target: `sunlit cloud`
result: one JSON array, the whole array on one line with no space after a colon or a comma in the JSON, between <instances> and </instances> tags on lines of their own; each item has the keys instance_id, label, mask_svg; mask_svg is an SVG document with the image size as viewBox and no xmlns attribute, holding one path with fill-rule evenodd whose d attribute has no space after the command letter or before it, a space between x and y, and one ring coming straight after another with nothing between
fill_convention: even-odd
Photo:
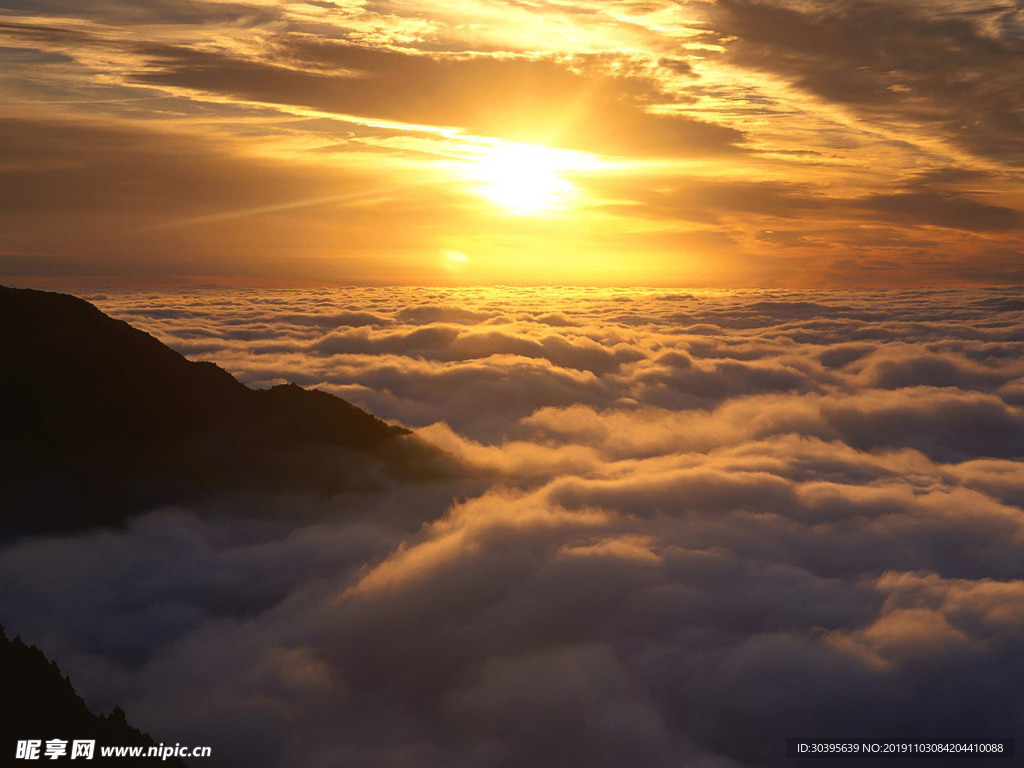
<instances>
[{"instance_id":1,"label":"sunlit cloud","mask_svg":"<svg viewBox=\"0 0 1024 768\"><path fill-rule=\"evenodd\" d=\"M3 118L67 125L76 165L59 170L42 158L48 145L21 122L19 144L4 149L5 187L38 189L43 198L61 199L61 188L108 187L107 159L87 137L97 128L126 136L118 164L135 167L142 187L155 157L134 148L164 143L160 162L192 177L192 188L218 188L216 203L198 202L180 185L148 184L167 212L140 219L131 202L108 200L102 216L81 222L75 207L49 206L45 227L31 201L3 206L5 273L31 280L56 271L12 255L31 252L74 263L77 275L144 281L159 275L247 275L254 281L672 284L701 286L959 284L1019 280L1022 244L1019 119L1019 12L999 4L851 2L823 10L781 0L677 3L303 2L116 2L88 6L51 0L1 11ZM435 256L446 249L474 254L473 263L455 272ZM350 199L344 175L371 190L403 188L397 193ZM203 221L203 234L160 239L183 221ZM273 219L272 236L252 237L250 225L261 215ZM336 213L341 207L367 215L361 221ZM193 162L204 152L219 156L218 163ZM129 254L150 253L145 270ZM295 189L280 186L282 172L296 180Z\"/></svg>"},{"instance_id":2,"label":"sunlit cloud","mask_svg":"<svg viewBox=\"0 0 1024 768\"><path fill-rule=\"evenodd\" d=\"M0 605L6 626L54 655L93 707L124 706L133 721L261 766L376 764L410 759L418 766L544 765L555 748L571 764L761 766L782 755L789 730L842 736L854 719L866 739L898 726L908 738L932 739L936 728L961 728L991 740L1017 731L1024 709L1017 669L1024 629L1024 503L1021 297L1013 288L865 291L346 287L342 288L93 292L97 304L197 359L215 361L253 387L293 381L342 395L380 416L417 429L417 439L445 452L458 472L443 479L342 495L223 498L194 509L157 509L141 514L123 529L16 542L0 550ZM471 251L437 250L431 258L469 270L477 257Z\"/></svg>"}]
</instances>

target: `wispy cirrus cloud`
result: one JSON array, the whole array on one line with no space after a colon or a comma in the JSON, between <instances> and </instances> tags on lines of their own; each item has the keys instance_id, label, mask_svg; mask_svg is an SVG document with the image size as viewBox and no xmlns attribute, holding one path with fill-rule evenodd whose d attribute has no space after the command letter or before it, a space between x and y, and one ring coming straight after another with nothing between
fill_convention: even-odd
<instances>
[{"instance_id":1,"label":"wispy cirrus cloud","mask_svg":"<svg viewBox=\"0 0 1024 768\"><path fill-rule=\"evenodd\" d=\"M5 271L32 279L35 254L80 265L76 271L145 281L155 273L269 281L619 283L718 285L874 285L1016 281L1020 270L1018 11L1009 4L847 2L818 8L799 3L732 0L723 3L565 4L131 2L7 4L0 18L7 118L67 126L79 166L58 169L39 160L49 145L25 121L10 160L51 205L50 229L25 210L6 212ZM529 220L480 194L480 161L512 140L576 151L577 169L555 174L575 192L571 203ZM83 224L65 190L95 187L101 200L110 180L90 136L100 129L124 136L118 165L160 192L154 227L136 238L131 199L105 200L106 222L85 239L73 235ZM189 188L161 182L154 160L179 169ZM373 194L346 198L350 179ZM456 270L443 253L467 255ZM168 224L189 230L164 239ZM218 257L203 247L218 241ZM531 169L533 179L555 171Z\"/></svg>"}]
</instances>

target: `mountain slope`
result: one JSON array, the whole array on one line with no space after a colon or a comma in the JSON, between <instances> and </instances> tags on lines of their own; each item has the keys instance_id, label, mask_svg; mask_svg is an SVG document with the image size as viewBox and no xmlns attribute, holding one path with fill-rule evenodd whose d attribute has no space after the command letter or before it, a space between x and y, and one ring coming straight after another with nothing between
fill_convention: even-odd
<instances>
[{"instance_id":1,"label":"mountain slope","mask_svg":"<svg viewBox=\"0 0 1024 768\"><path fill-rule=\"evenodd\" d=\"M128 765L124 759L113 758L103 759L100 754L100 746L137 746L147 748L156 744L151 737L128 724L122 709L116 708L107 716L93 714L75 691L69 679L63 676L55 663L48 660L38 648L26 645L17 637L9 639L0 626L0 678L3 682L3 692L0 696L0 752L9 758L15 755L18 741L41 740L40 757L45 760L43 752L47 740L59 739L66 742L67 756L56 759L69 760L74 739L96 741L95 756L87 765ZM177 758L170 758L161 765L182 767L186 764ZM158 758L150 758L143 763L158 762Z\"/></svg>"},{"instance_id":2,"label":"mountain slope","mask_svg":"<svg viewBox=\"0 0 1024 768\"><path fill-rule=\"evenodd\" d=\"M4 490L0 506L0 523L8 533L68 531L121 522L129 513L154 504L171 503L227 489L278 491L296 489L329 492L355 487L372 477L386 446L408 431L384 423L338 397L288 384L268 390L250 390L216 365L189 361L150 335L107 316L86 301L67 295L0 286L0 482Z\"/></svg>"}]
</instances>

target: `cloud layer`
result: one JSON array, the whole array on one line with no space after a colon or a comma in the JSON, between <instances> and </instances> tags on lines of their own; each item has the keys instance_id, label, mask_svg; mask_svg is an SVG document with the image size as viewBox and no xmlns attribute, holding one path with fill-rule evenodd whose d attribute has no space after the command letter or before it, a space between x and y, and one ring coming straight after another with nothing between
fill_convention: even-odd
<instances>
[{"instance_id":1,"label":"cloud layer","mask_svg":"<svg viewBox=\"0 0 1024 768\"><path fill-rule=\"evenodd\" d=\"M23 541L0 552L0 607L7 625L58 658L91 703L124 705L132 719L166 740L214 745L215 765L291 766L784 765L785 737L988 739L1013 737L1024 725L1020 645L1024 637L1023 323L1019 296L1008 290L860 293L354 289L348 290L94 294L97 304L197 358L215 360L254 386L292 380L337 392L459 457L469 469L466 480L332 499L225 499L198 510L154 510L122 532Z\"/></svg>"},{"instance_id":2,"label":"cloud layer","mask_svg":"<svg viewBox=\"0 0 1024 768\"><path fill-rule=\"evenodd\" d=\"M192 0L75 2L6 2L0 18L0 272L24 280L113 276L136 285L166 277L220 284L595 284L805 287L1020 283L1024 245L1021 8L1002 0L839 0L823 5L797 0L494 2ZM519 169L571 192L537 216L487 196L487 160L510 141L561 149L569 167ZM516 195L544 196L527 181ZM468 257L454 264L442 255L454 251Z\"/></svg>"}]
</instances>

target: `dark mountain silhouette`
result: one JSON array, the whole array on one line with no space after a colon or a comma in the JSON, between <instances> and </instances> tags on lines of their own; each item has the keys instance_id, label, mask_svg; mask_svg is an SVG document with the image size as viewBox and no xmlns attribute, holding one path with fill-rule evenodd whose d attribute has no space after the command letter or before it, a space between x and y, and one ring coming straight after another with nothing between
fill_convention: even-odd
<instances>
[{"instance_id":1,"label":"dark mountain silhouette","mask_svg":"<svg viewBox=\"0 0 1024 768\"><path fill-rule=\"evenodd\" d=\"M67 754L57 760L70 760L73 740L92 740L96 742L94 759L86 761L86 765L131 765L133 761L127 758L101 758L100 746L134 746L149 747L157 744L151 737L128 724L123 710L116 708L107 716L93 714L75 691L69 679L63 676L55 662L50 662L38 648L26 645L20 638L9 639L0 626L0 680L3 684L3 693L0 697L0 754L9 765L33 763L16 760L17 741L39 740L44 748L47 740L59 739L67 742ZM170 758L161 762L158 757L136 761L184 768L186 764L178 758ZM40 762L49 762L40 748Z\"/></svg>"},{"instance_id":2,"label":"dark mountain silhouette","mask_svg":"<svg viewBox=\"0 0 1024 768\"><path fill-rule=\"evenodd\" d=\"M288 384L265 390L251 390L214 364L189 361L148 334L103 314L91 304L69 295L0 286L0 525L7 536L31 532L65 532L122 522L128 514L159 504L178 502L224 490L329 492L365 488L389 472L408 470L409 450L394 446L408 430L388 425L338 397ZM404 450L402 462L394 460Z\"/></svg>"}]
</instances>

